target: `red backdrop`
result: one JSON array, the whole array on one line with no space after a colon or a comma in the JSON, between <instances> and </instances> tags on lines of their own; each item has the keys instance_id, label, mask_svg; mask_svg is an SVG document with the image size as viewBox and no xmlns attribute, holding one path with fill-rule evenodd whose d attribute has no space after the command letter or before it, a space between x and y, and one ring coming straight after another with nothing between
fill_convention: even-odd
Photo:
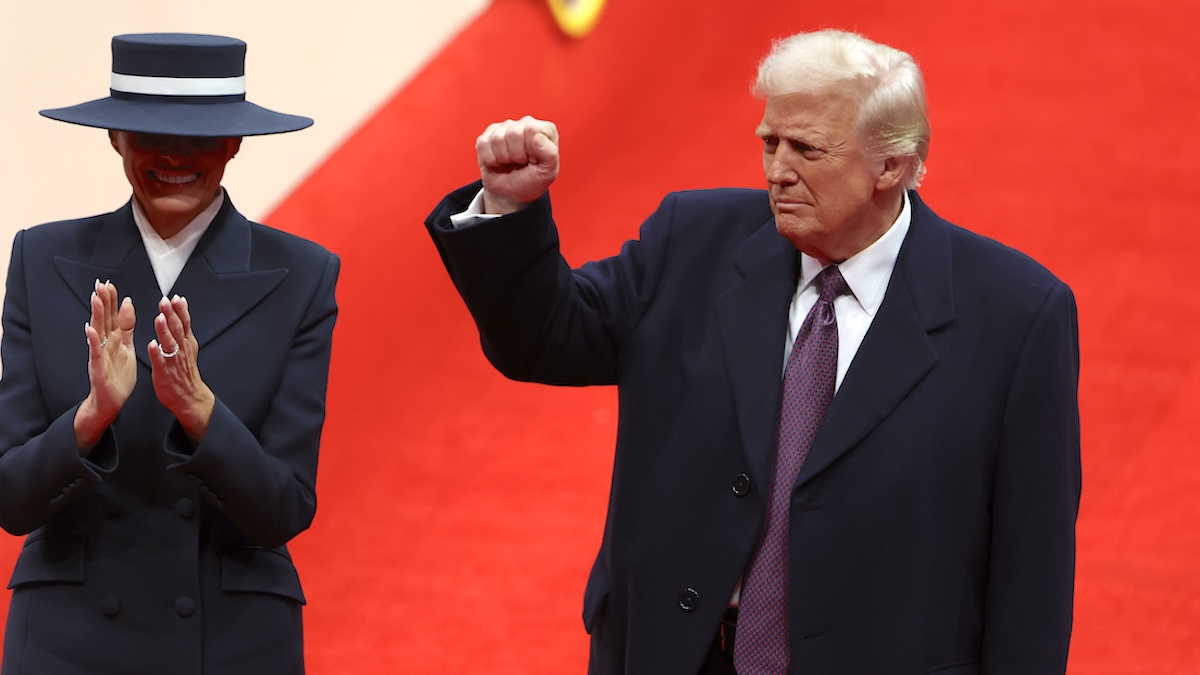
<instances>
[{"instance_id":1,"label":"red backdrop","mask_svg":"<svg viewBox=\"0 0 1200 675\"><path fill-rule=\"evenodd\" d=\"M822 6L783 0L728 2L611 0L595 33L579 42L558 34L541 0L499 0L338 150L267 221L322 242L343 256L344 263L316 524L292 545L308 593L307 644L311 673L568 673L585 671L587 642L579 615L587 570L600 539L615 429L615 394L609 389L559 389L506 382L486 365L472 326L420 224L442 194L475 178L473 138L489 121L528 114L556 120L562 133L563 172L553 193L568 258L575 263L614 253L669 189L763 183L754 129L762 108L747 92L755 64L775 36L824 27L849 28L913 53L926 72L934 133L924 197L941 215L1032 254L1074 287L1080 306L1085 483L1079 530L1076 626L1070 670L1074 675L1200 673L1200 474L1194 419L1200 388L1194 345L1200 329L1200 299L1188 290L1188 270L1200 249L1195 161L1200 141L1194 118L1200 87L1200 56L1190 45L1199 12L1194 2L1063 0L1047 3L846 0ZM20 540L0 541L0 570L10 570Z\"/></svg>"}]
</instances>

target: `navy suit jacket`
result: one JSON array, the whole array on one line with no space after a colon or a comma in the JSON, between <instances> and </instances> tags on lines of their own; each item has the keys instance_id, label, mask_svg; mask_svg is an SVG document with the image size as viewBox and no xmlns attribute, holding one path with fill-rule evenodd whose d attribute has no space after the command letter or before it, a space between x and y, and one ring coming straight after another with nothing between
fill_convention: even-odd
<instances>
[{"instance_id":1,"label":"navy suit jacket","mask_svg":"<svg viewBox=\"0 0 1200 675\"><path fill-rule=\"evenodd\" d=\"M1076 311L1070 289L1027 256L941 220L912 192L912 222L880 308L827 413L793 491L790 528L790 640L794 672L808 674L1061 675L1065 670L1072 616L1075 521L1080 490ZM789 304L798 282L799 258L795 248L776 232L766 193L751 189L670 194L619 255L571 270L561 256L547 197L515 215L454 230L446 223L479 189L478 182L446 197L426 225L479 327L485 352L495 366L511 378L567 385L618 384L620 408L615 465L604 538L584 595L584 622L592 636L592 674L696 674L761 533L771 472Z\"/></svg>"},{"instance_id":2,"label":"navy suit jacket","mask_svg":"<svg viewBox=\"0 0 1200 675\"><path fill-rule=\"evenodd\" d=\"M315 511L315 480L333 325L338 258L316 244L245 220L227 199L171 290L188 298L201 376L218 397L206 438L194 445L154 394L147 351L161 294L128 205L112 214L42 225L16 234L4 302L0 402L0 525L13 534L28 534L9 585L13 592L4 645L3 674L148 673L303 673L300 608L305 599L285 543L309 526ZM137 385L115 422L85 459L75 446L72 418L89 390L83 324L90 318L90 296L96 279L113 281L121 295L133 298L136 314Z\"/></svg>"}]
</instances>

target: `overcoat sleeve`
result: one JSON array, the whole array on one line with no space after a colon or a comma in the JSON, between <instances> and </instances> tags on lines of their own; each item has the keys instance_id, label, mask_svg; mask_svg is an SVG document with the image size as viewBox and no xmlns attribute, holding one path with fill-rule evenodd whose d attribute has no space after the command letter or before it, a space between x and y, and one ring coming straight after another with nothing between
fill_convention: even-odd
<instances>
[{"instance_id":1,"label":"overcoat sleeve","mask_svg":"<svg viewBox=\"0 0 1200 675\"><path fill-rule=\"evenodd\" d=\"M3 336L0 342L0 361L4 366L0 378L0 526L12 534L23 535L37 528L52 514L85 494L115 468L117 454L112 432L107 431L85 459L81 457L75 441L73 421L78 405L53 418L45 408L34 363L23 252L23 235L21 231L14 239L3 312ZM80 345L84 344L80 325Z\"/></svg>"},{"instance_id":2,"label":"overcoat sleeve","mask_svg":"<svg viewBox=\"0 0 1200 675\"><path fill-rule=\"evenodd\" d=\"M519 212L478 224L450 230L449 215L464 209L481 185L478 181L449 195L425 222L454 283L479 327L484 354L499 371L511 379L565 385L616 384L620 345L634 328L652 300L662 272L663 253L668 245L671 197L642 225L640 238L626 243L617 256L586 264L574 272L562 257L548 195Z\"/></svg>"},{"instance_id":3,"label":"overcoat sleeve","mask_svg":"<svg viewBox=\"0 0 1200 675\"><path fill-rule=\"evenodd\" d=\"M1080 428L1077 398L1079 366L1077 316L1074 298L1068 287L1059 282L1048 294L1027 335L1010 384L996 462L992 506L992 536L985 609L981 672L1005 675L1060 674L1065 671L1072 624L1076 518L1081 485Z\"/></svg>"}]
</instances>

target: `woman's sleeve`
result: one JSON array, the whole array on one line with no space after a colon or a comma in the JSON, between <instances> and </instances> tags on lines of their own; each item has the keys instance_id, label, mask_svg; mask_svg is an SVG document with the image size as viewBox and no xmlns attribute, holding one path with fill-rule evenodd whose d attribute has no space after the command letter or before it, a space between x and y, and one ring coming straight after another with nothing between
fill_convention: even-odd
<instances>
[{"instance_id":1,"label":"woman's sleeve","mask_svg":"<svg viewBox=\"0 0 1200 675\"><path fill-rule=\"evenodd\" d=\"M22 535L36 529L53 513L87 493L116 467L117 452L112 432L107 431L85 459L81 457L75 442L73 421L78 406L73 406L56 418L51 417L45 406L39 376L33 360L34 338L32 334L23 255L23 234L15 235L3 311L3 335L0 341L0 360L3 370L0 380L0 527L13 534ZM83 349L82 324L79 343Z\"/></svg>"},{"instance_id":2,"label":"woman's sleeve","mask_svg":"<svg viewBox=\"0 0 1200 675\"><path fill-rule=\"evenodd\" d=\"M178 423L173 424L165 443L168 454L179 461L167 467L191 478L205 498L228 517L243 536L256 545L271 547L282 545L311 525L316 509L315 483L320 439L325 416L325 400L334 324L336 319L335 287L340 267L339 258L330 254L291 344L282 376L260 430L254 434L218 397L205 438L194 446Z\"/></svg>"}]
</instances>

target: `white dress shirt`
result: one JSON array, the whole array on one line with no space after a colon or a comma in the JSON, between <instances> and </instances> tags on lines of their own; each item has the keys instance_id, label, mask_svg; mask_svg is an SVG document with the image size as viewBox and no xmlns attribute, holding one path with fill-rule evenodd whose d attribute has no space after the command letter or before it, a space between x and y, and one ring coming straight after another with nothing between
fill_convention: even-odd
<instances>
[{"instance_id":1,"label":"white dress shirt","mask_svg":"<svg viewBox=\"0 0 1200 675\"><path fill-rule=\"evenodd\" d=\"M895 222L882 236L869 246L838 265L839 269L851 292L838 297L834 304L838 328L839 345L835 392L840 385L883 300L902 244L911 223L911 205L904 193L902 209ZM807 315L819 296L818 290L812 283L823 268L818 260L800 252L801 264L800 279L789 310L788 334L785 341L783 360L785 366L796 337Z\"/></svg>"},{"instance_id":2,"label":"white dress shirt","mask_svg":"<svg viewBox=\"0 0 1200 675\"><path fill-rule=\"evenodd\" d=\"M152 227L137 201L133 199L133 216L162 294L165 298L177 280L199 240L214 220L224 201L224 189L218 192L215 199L182 229L170 238L164 239Z\"/></svg>"}]
</instances>

